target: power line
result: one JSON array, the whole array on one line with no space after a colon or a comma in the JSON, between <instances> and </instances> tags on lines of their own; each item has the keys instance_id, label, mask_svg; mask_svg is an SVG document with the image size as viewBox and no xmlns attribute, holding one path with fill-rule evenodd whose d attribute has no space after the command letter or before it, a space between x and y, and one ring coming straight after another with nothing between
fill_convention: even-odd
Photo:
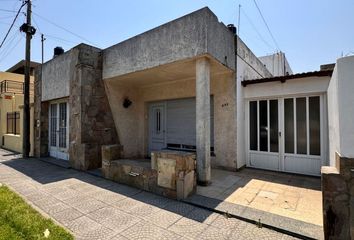
<instances>
[{"instance_id":1,"label":"power line","mask_svg":"<svg viewBox=\"0 0 354 240\"><path fill-rule=\"evenodd\" d=\"M20 37L13 47L4 55L2 59L0 59L0 63L1 62L5 59L6 59L7 56L16 48L23 38L21 37Z\"/></svg>"},{"instance_id":2,"label":"power line","mask_svg":"<svg viewBox=\"0 0 354 240\"><path fill-rule=\"evenodd\" d=\"M9 37L5 44L4 44L2 49L0 49L0 55L4 53L5 51L6 53L7 48L12 44L14 40L19 34L20 33L16 31L11 37Z\"/></svg>"},{"instance_id":3,"label":"power line","mask_svg":"<svg viewBox=\"0 0 354 240\"><path fill-rule=\"evenodd\" d=\"M0 50L3 45L11 30L13 26L14 25L17 18L21 11L21 10L23 7L24 6L28 3L26 2L24 2L21 6L17 12L17 13L12 23L5 36L3 40L0 45Z\"/></svg>"},{"instance_id":4,"label":"power line","mask_svg":"<svg viewBox=\"0 0 354 240\"><path fill-rule=\"evenodd\" d=\"M98 47L98 45L79 35L59 25L54 22L43 17L33 12L32 13L45 21L46 21L51 24L71 34L91 44Z\"/></svg>"},{"instance_id":5,"label":"power line","mask_svg":"<svg viewBox=\"0 0 354 240\"><path fill-rule=\"evenodd\" d=\"M257 4L256 0L253 0L263 20L263 21L267 28L272 38L272 39L276 46L279 51L280 51L280 48L273 35L272 32L271 32L269 27L259 7L258 8L258 4Z\"/></svg>"},{"instance_id":6,"label":"power line","mask_svg":"<svg viewBox=\"0 0 354 240\"><path fill-rule=\"evenodd\" d=\"M16 11L12 10L4 9L0 9L0 11L7 12L16 13Z\"/></svg>"},{"instance_id":7,"label":"power line","mask_svg":"<svg viewBox=\"0 0 354 240\"><path fill-rule=\"evenodd\" d=\"M273 50L273 46L272 46L265 40L256 27L252 21L248 16L244 10L242 9L241 8L242 13L243 13L250 24L255 31L258 35L260 39L261 40L270 48Z\"/></svg>"},{"instance_id":8,"label":"power line","mask_svg":"<svg viewBox=\"0 0 354 240\"><path fill-rule=\"evenodd\" d=\"M58 40L64 42L74 44L78 44L78 42L73 42L75 41L68 40L58 37L52 35L44 34L46 37Z\"/></svg>"}]
</instances>

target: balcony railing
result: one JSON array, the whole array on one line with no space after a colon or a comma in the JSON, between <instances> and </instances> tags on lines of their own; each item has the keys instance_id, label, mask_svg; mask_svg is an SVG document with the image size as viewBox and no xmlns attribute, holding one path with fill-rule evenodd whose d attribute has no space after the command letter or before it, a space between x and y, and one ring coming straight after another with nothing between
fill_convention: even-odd
<instances>
[{"instance_id":1,"label":"balcony railing","mask_svg":"<svg viewBox=\"0 0 354 240\"><path fill-rule=\"evenodd\" d=\"M25 83L16 81L8 80L4 80L0 82L0 93L6 93L23 94L24 92L24 84ZM30 95L34 94L33 93L33 85L31 82L30 87Z\"/></svg>"}]
</instances>

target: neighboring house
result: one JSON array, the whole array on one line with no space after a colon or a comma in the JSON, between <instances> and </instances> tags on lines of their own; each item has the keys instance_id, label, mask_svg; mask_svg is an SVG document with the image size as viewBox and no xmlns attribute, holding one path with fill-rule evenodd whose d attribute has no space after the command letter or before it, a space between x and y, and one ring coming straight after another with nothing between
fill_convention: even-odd
<instances>
[{"instance_id":1,"label":"neighboring house","mask_svg":"<svg viewBox=\"0 0 354 240\"><path fill-rule=\"evenodd\" d=\"M289 75L293 74L293 73L289 64L285 56L285 53L281 52L277 52L277 53L265 56L259 57L259 59L265 66L270 72L273 76L282 76Z\"/></svg>"},{"instance_id":2,"label":"neighboring house","mask_svg":"<svg viewBox=\"0 0 354 240\"><path fill-rule=\"evenodd\" d=\"M22 60L14 66L9 69L5 72L0 72L0 147L18 152L22 152L22 138L21 134L23 125L23 103L24 95L23 97L24 75L24 61ZM33 87L34 76L30 76L30 84L31 124L33 126ZM40 64L31 61L31 75L33 75L35 67ZM31 132L31 143L33 142L33 132ZM33 153L33 144L31 144L31 154Z\"/></svg>"},{"instance_id":3,"label":"neighboring house","mask_svg":"<svg viewBox=\"0 0 354 240\"><path fill-rule=\"evenodd\" d=\"M101 167L101 146L112 144L121 144L123 158L139 159L149 157L152 151L167 149L197 152L198 180L205 183L210 182L210 166L224 169L235 170L245 166L319 176L321 167L329 163L328 149L327 90L333 69L293 75L284 54L280 53L259 60L236 34L233 26L225 27L207 7L194 12L103 50L81 44L45 63L41 72L37 71L35 94L35 117L36 123L35 156L51 156L68 160L74 168L86 170ZM273 65L269 65L267 58L275 58ZM279 62L281 69L274 68Z\"/></svg>"}]
</instances>

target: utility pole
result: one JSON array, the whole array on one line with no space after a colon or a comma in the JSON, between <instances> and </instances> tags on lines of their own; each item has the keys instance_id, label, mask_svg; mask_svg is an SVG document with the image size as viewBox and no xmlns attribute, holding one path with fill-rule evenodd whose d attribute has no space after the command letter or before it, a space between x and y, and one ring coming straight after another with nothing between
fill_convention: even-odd
<instances>
[{"instance_id":1,"label":"utility pole","mask_svg":"<svg viewBox=\"0 0 354 240\"><path fill-rule=\"evenodd\" d=\"M22 139L23 141L22 146L22 150L23 158L28 158L30 150L30 100L29 102L30 96L30 68L31 46L31 37L35 34L36 30L35 28L31 26L31 0L26 0L27 8L27 16L26 14L27 19L25 23L20 27L20 30L26 33L26 43L25 62L25 66L24 89L24 97L23 120L23 124Z\"/></svg>"},{"instance_id":2,"label":"utility pole","mask_svg":"<svg viewBox=\"0 0 354 240\"><path fill-rule=\"evenodd\" d=\"M240 31L240 20L241 8L241 4L239 4L238 15L238 21L237 34L239 37Z\"/></svg>"},{"instance_id":3,"label":"utility pole","mask_svg":"<svg viewBox=\"0 0 354 240\"><path fill-rule=\"evenodd\" d=\"M46 39L45 37L44 39L44 34L41 34L41 45L42 57L42 61L41 62L43 66L44 60L44 42Z\"/></svg>"}]
</instances>

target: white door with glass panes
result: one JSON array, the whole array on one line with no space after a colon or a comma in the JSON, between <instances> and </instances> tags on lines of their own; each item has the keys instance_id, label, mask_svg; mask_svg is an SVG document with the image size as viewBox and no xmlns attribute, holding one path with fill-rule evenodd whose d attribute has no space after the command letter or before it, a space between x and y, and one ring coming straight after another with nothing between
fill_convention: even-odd
<instances>
[{"instance_id":1,"label":"white door with glass panes","mask_svg":"<svg viewBox=\"0 0 354 240\"><path fill-rule=\"evenodd\" d=\"M68 146L69 142L68 139L69 135L68 130L68 106L67 102L56 102L50 104L49 111L49 150L50 156L56 158L65 160L69 160L68 151Z\"/></svg>"},{"instance_id":2,"label":"white door with glass panes","mask_svg":"<svg viewBox=\"0 0 354 240\"><path fill-rule=\"evenodd\" d=\"M323 113L322 106L323 96L313 96L287 97L282 98L250 100L246 102L247 116L247 125L248 133L246 139L247 143L247 164L249 167L311 175L320 175L320 170L322 165L323 151L324 146L322 142L323 130Z\"/></svg>"}]
</instances>

